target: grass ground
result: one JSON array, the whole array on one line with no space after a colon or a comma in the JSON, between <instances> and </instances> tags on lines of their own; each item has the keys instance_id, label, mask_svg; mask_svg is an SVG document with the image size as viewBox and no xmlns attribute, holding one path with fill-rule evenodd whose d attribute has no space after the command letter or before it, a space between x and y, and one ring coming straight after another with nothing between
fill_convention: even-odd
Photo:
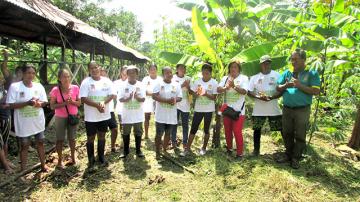
<instances>
[{"instance_id":1,"label":"grass ground","mask_svg":"<svg viewBox=\"0 0 360 202\"><path fill-rule=\"evenodd\" d=\"M360 201L360 163L348 158L334 148L333 144L328 141L322 129L316 133L312 144L307 150L306 158L302 161L300 169L294 170L285 164L278 164L272 159L282 148L281 144L276 143L272 137L267 132L262 138L261 156L255 158L248 156L252 147L252 130L247 126L244 131L246 156L243 161L237 162L232 158L225 156L225 148L212 149L204 156L193 155L182 159L172 149L170 153L171 157L188 169L195 172L193 174L168 160L156 161L153 149L153 138L143 143L143 149L146 159L139 159L135 157L133 148L129 159L123 160L119 158L120 153L110 153L109 144L107 146L107 158L110 163L108 167L98 167L96 172L91 174L86 172L85 134L79 134L77 152L79 161L76 166L68 167L63 171L53 169L49 174L30 173L23 179L18 180L0 189L0 201L9 201L29 200L38 201ZM52 154L48 159L49 165L53 166L56 161L56 155ZM34 151L31 155L31 163L38 162ZM194 146L199 146L201 142L201 133ZM1 182L9 177L2 174L0 176ZM49 130L48 137L53 136L53 131ZM151 130L152 138L155 132L152 125ZM350 128L343 132L349 135ZM16 162L18 158L12 157L12 161ZM133 137L131 143L134 148ZM107 143L111 142L108 136ZM69 153L67 148L65 153Z\"/></svg>"}]
</instances>

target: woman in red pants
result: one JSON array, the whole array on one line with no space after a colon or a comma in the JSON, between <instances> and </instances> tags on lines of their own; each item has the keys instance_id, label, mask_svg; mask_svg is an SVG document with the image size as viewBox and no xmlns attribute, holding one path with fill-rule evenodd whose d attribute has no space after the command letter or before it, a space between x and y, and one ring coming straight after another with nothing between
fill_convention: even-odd
<instances>
[{"instance_id":1,"label":"woman in red pants","mask_svg":"<svg viewBox=\"0 0 360 202\"><path fill-rule=\"evenodd\" d=\"M243 153L243 139L242 132L243 126L245 119L245 97L247 93L248 85L248 77L244 75L240 74L241 70L241 66L239 62L233 61L228 66L228 76L224 76L221 81L217 90L219 94L224 94L224 103L225 103L239 113L239 117L235 120L225 116L223 118L227 148L227 152L230 156L232 152L232 141L234 135L236 143L237 148L236 153L236 159L241 161Z\"/></svg>"}]
</instances>

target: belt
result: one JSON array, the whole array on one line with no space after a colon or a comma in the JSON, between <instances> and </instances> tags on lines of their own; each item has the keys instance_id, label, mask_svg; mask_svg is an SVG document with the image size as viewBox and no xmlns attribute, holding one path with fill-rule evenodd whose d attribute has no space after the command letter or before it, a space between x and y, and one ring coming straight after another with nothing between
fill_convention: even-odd
<instances>
[{"instance_id":1,"label":"belt","mask_svg":"<svg viewBox=\"0 0 360 202\"><path fill-rule=\"evenodd\" d=\"M300 106L293 106L295 107L285 106L284 104L284 108L293 109L303 109L309 107L310 107L310 105Z\"/></svg>"}]
</instances>

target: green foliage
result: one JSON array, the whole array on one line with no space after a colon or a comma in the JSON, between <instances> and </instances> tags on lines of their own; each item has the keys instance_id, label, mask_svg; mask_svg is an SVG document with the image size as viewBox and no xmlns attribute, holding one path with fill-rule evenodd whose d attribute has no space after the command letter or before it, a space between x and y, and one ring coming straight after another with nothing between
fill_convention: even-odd
<instances>
[{"instance_id":1,"label":"green foliage","mask_svg":"<svg viewBox=\"0 0 360 202\"><path fill-rule=\"evenodd\" d=\"M68 12L87 23L103 32L107 33L112 36L118 37L124 45L131 47L136 49L140 47L140 39L142 32L142 24L137 20L135 15L130 11L126 11L123 9L115 9L109 12L100 6L102 2L103 4L103 0L94 1L86 0L52 0L52 4L53 3L60 8Z\"/></svg>"}]
</instances>

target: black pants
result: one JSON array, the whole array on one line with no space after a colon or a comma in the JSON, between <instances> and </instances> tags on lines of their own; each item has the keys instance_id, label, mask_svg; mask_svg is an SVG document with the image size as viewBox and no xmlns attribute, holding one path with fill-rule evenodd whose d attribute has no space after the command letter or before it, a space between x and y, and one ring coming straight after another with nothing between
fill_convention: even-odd
<instances>
[{"instance_id":1,"label":"black pants","mask_svg":"<svg viewBox=\"0 0 360 202\"><path fill-rule=\"evenodd\" d=\"M198 130L200 124L203 119L204 119L204 130L205 134L210 134L210 131L209 131L212 118L212 116L213 112L194 112L194 114L191 127L190 134L194 134L195 135Z\"/></svg>"}]
</instances>

